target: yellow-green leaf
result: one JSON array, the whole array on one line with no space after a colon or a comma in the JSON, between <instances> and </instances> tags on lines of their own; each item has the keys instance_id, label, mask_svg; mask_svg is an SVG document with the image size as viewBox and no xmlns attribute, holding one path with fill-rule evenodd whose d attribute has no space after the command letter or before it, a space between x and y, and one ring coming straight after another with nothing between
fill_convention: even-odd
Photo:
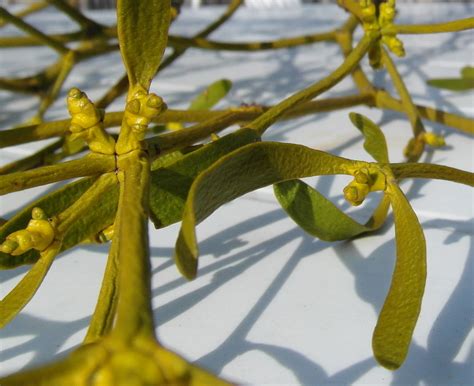
<instances>
[{"instance_id":1,"label":"yellow-green leaf","mask_svg":"<svg viewBox=\"0 0 474 386\"><path fill-rule=\"evenodd\" d=\"M355 127L359 129L365 138L364 145L365 150L377 161L383 163L389 163L388 151L386 142L384 134L381 130L376 124L366 117L360 114L351 112L349 115L351 121Z\"/></svg>"},{"instance_id":2,"label":"yellow-green leaf","mask_svg":"<svg viewBox=\"0 0 474 386\"><path fill-rule=\"evenodd\" d=\"M0 328L3 328L7 324L20 312L33 296L40 286L60 248L60 244L52 244L46 251L42 252L40 257L38 260L29 271L13 289L0 302Z\"/></svg>"},{"instance_id":3,"label":"yellow-green leaf","mask_svg":"<svg viewBox=\"0 0 474 386\"><path fill-rule=\"evenodd\" d=\"M195 232L195 226L207 217L221 205L249 192L262 187L290 179L300 178L318 175L348 174L348 168L353 167L358 163L299 145L268 142L247 145L221 158L197 177L190 189L183 214L183 221L176 245L175 252L176 264L183 275L190 279L195 277L197 270L198 249Z\"/></svg>"},{"instance_id":4,"label":"yellow-green leaf","mask_svg":"<svg viewBox=\"0 0 474 386\"><path fill-rule=\"evenodd\" d=\"M391 284L389 291L382 309L373 334L372 345L375 357L380 364L389 369L397 369L404 361L407 355L413 332L420 312L426 279L426 248L423 232L416 215L398 185L392 183L388 186L387 193L390 198L394 216L397 256Z\"/></svg>"},{"instance_id":5,"label":"yellow-green leaf","mask_svg":"<svg viewBox=\"0 0 474 386\"><path fill-rule=\"evenodd\" d=\"M189 107L190 110L209 110L215 105L223 98L225 97L230 90L232 86L232 82L226 79L222 79L215 82L210 85L194 99L192 101Z\"/></svg>"},{"instance_id":6,"label":"yellow-green leaf","mask_svg":"<svg viewBox=\"0 0 474 386\"><path fill-rule=\"evenodd\" d=\"M470 186L474 186L474 173L442 165L437 165L425 163L398 163L389 165L394 175L397 179L414 178L439 179L464 184Z\"/></svg>"},{"instance_id":7,"label":"yellow-green leaf","mask_svg":"<svg viewBox=\"0 0 474 386\"><path fill-rule=\"evenodd\" d=\"M363 233L374 230L374 228L361 224L354 220L339 209L329 200L316 190L300 180L289 180L274 185L274 193L280 204L290 217L303 229L308 233L322 240L329 241L343 240L351 238Z\"/></svg>"},{"instance_id":8,"label":"yellow-green leaf","mask_svg":"<svg viewBox=\"0 0 474 386\"><path fill-rule=\"evenodd\" d=\"M176 162L172 163L153 171L151 176L150 199L150 216L156 228L161 228L181 220L184 205L191 185L198 174L204 170L221 157L240 147L259 140L259 136L254 130L246 129L242 129L222 137L218 140L205 145L197 150L178 158Z\"/></svg>"},{"instance_id":9,"label":"yellow-green leaf","mask_svg":"<svg viewBox=\"0 0 474 386\"><path fill-rule=\"evenodd\" d=\"M132 89L135 85L139 85L148 90L151 82L157 71L167 44L168 32L170 21L170 0L148 0L144 1L130 0L117 0L117 26L120 49Z\"/></svg>"}]
</instances>

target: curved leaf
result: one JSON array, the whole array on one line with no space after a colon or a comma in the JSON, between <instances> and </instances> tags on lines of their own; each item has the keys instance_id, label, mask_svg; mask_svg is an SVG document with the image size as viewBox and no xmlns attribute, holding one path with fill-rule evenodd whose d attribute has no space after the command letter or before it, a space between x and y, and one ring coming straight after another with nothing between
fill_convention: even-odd
<instances>
[{"instance_id":1,"label":"curved leaf","mask_svg":"<svg viewBox=\"0 0 474 386\"><path fill-rule=\"evenodd\" d=\"M42 252L40 257L38 260L29 271L14 288L0 302L0 328L2 328L18 314L35 294L45 277L55 257L59 251L61 245L57 244L49 247L46 251Z\"/></svg>"},{"instance_id":2,"label":"curved leaf","mask_svg":"<svg viewBox=\"0 0 474 386\"><path fill-rule=\"evenodd\" d=\"M378 162L383 163L388 163L389 159L387 146L384 134L381 130L376 124L366 117L360 114L352 112L349 115L351 121L354 125L357 128L361 131L365 138L364 147L367 152Z\"/></svg>"},{"instance_id":3,"label":"curved leaf","mask_svg":"<svg viewBox=\"0 0 474 386\"><path fill-rule=\"evenodd\" d=\"M423 232L416 215L399 187L393 183L388 186L387 193L391 199L394 215L397 256L395 267L390 288L373 334L372 345L375 357L380 364L389 369L397 369L402 364L406 357L420 310L426 281L426 248Z\"/></svg>"},{"instance_id":4,"label":"curved leaf","mask_svg":"<svg viewBox=\"0 0 474 386\"><path fill-rule=\"evenodd\" d=\"M360 224L337 208L331 201L327 199L316 190L299 180L293 180L274 185L274 193L282 207L293 220L303 229L310 234L323 240L332 241L348 239L364 233L378 229L383 223L388 212L389 200L384 198L374 214L365 225ZM384 134L377 125L363 115L350 112L349 116L353 124L361 131L365 138L364 147L369 154L378 162L389 163L387 146Z\"/></svg>"},{"instance_id":5,"label":"curved leaf","mask_svg":"<svg viewBox=\"0 0 474 386\"><path fill-rule=\"evenodd\" d=\"M291 179L320 175L347 174L349 169L361 163L334 156L330 154L298 145L268 142L247 145L223 157L198 176L191 187L183 213L183 222L176 245L175 252L176 264L183 275L190 279L196 277L198 250L195 232L195 226L207 217L221 205L253 190L272 184Z\"/></svg>"},{"instance_id":6,"label":"curved leaf","mask_svg":"<svg viewBox=\"0 0 474 386\"><path fill-rule=\"evenodd\" d=\"M273 185L274 193L280 204L290 217L303 229L308 233L322 240L329 241L346 240L366 232L372 231L376 228L360 224L347 215L338 208L329 200L315 189L300 180L290 180ZM377 226L383 223L378 221Z\"/></svg>"},{"instance_id":7,"label":"curved leaf","mask_svg":"<svg viewBox=\"0 0 474 386\"><path fill-rule=\"evenodd\" d=\"M192 101L189 107L190 110L209 110L228 94L232 86L232 82L227 79L222 79L216 81L210 85L195 98Z\"/></svg>"},{"instance_id":8,"label":"curved leaf","mask_svg":"<svg viewBox=\"0 0 474 386\"><path fill-rule=\"evenodd\" d=\"M204 170L211 165L221 157L238 148L253 142L259 141L259 136L254 130L248 129L242 129L222 137L218 140L205 145L197 150L183 156L173 163L153 171L151 175L150 198L150 216L156 228L161 228L181 220L182 215L185 202L192 184L196 177Z\"/></svg>"},{"instance_id":9,"label":"curved leaf","mask_svg":"<svg viewBox=\"0 0 474 386\"><path fill-rule=\"evenodd\" d=\"M170 21L170 0L149 0L145 1L129 0L118 0L117 5L117 27L120 49L132 89L135 85L140 85L147 90L158 69L165 49L167 44L168 32Z\"/></svg>"}]
</instances>

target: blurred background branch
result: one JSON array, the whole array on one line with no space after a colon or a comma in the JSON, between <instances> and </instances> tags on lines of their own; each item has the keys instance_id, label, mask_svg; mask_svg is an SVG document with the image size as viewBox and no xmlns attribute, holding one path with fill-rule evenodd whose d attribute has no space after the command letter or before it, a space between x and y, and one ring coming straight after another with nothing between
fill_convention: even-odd
<instances>
[{"instance_id":1,"label":"blurred background branch","mask_svg":"<svg viewBox=\"0 0 474 386\"><path fill-rule=\"evenodd\" d=\"M263 6L283 6L313 3L334 3L334 0L245 0L250 5L254 5L261 1ZM110 8L115 7L115 0L69 0L70 4L76 7L93 9ZM174 2L183 4L185 6L191 6L196 7L210 5L220 5L227 4L232 0L177 0ZM399 2L414 3L425 3L448 2L468 3L474 1L472 0L399 0ZM0 0L0 5L25 4L30 4L40 1L38 0Z\"/></svg>"}]
</instances>

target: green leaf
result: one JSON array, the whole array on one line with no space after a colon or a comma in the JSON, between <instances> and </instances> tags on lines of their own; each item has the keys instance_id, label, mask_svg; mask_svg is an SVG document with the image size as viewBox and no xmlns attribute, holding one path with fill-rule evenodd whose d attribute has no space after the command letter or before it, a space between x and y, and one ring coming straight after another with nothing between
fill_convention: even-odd
<instances>
[{"instance_id":1,"label":"green leaf","mask_svg":"<svg viewBox=\"0 0 474 386\"><path fill-rule=\"evenodd\" d=\"M322 240L329 241L345 240L375 229L358 223L339 209L329 200L316 190L300 180L289 180L274 185L274 193L280 204L290 217L303 229L308 233Z\"/></svg>"},{"instance_id":2,"label":"green leaf","mask_svg":"<svg viewBox=\"0 0 474 386\"><path fill-rule=\"evenodd\" d=\"M460 78L443 78L431 79L427 81L427 84L433 87L444 89L447 89L453 91L464 91L469 90L474 88L474 78L470 77L464 77Z\"/></svg>"},{"instance_id":3,"label":"green leaf","mask_svg":"<svg viewBox=\"0 0 474 386\"><path fill-rule=\"evenodd\" d=\"M360 114L351 112L349 115L351 121L355 127L359 129L365 138L364 147L367 152L377 161L383 163L388 163L389 159L387 146L384 134L381 130L376 124L366 117Z\"/></svg>"},{"instance_id":4,"label":"green leaf","mask_svg":"<svg viewBox=\"0 0 474 386\"><path fill-rule=\"evenodd\" d=\"M47 215L51 217L55 216L69 207L91 186L96 179L94 178L85 178L67 185L37 200L20 211L0 228L0 239L2 243L9 234L25 228L31 218L32 208L39 207L44 210ZM35 249L18 256L13 256L0 252L0 269L10 269L25 264L31 264L39 258L39 254Z\"/></svg>"},{"instance_id":5,"label":"green leaf","mask_svg":"<svg viewBox=\"0 0 474 386\"><path fill-rule=\"evenodd\" d=\"M29 271L13 289L0 302L0 329L10 322L24 307L34 295L40 286L60 248L59 244L53 245L43 252L38 260Z\"/></svg>"},{"instance_id":6,"label":"green leaf","mask_svg":"<svg viewBox=\"0 0 474 386\"><path fill-rule=\"evenodd\" d=\"M461 73L462 78L469 79L474 79L474 67L470 66L466 66L462 68Z\"/></svg>"},{"instance_id":7,"label":"green leaf","mask_svg":"<svg viewBox=\"0 0 474 386\"><path fill-rule=\"evenodd\" d=\"M153 171L151 175L150 198L150 216L156 228L161 228L180 221L187 196L192 183L199 174L221 157L240 147L259 140L259 136L254 130L246 129L242 129L222 137L216 141L209 143L194 151L181 157L175 162Z\"/></svg>"},{"instance_id":8,"label":"green leaf","mask_svg":"<svg viewBox=\"0 0 474 386\"><path fill-rule=\"evenodd\" d=\"M190 110L209 110L223 98L225 97L230 90L232 86L232 82L226 79L222 79L215 82L210 85L203 91L193 100L188 108ZM169 122L165 127L169 130L182 130L184 127L182 123L178 122Z\"/></svg>"},{"instance_id":9,"label":"green leaf","mask_svg":"<svg viewBox=\"0 0 474 386\"><path fill-rule=\"evenodd\" d=\"M129 0L118 0L117 5L117 26L120 48L129 79L130 84L132 88L139 85L148 90L151 82L158 69L167 44L168 32L170 21L170 0L149 0L145 1Z\"/></svg>"},{"instance_id":10,"label":"green leaf","mask_svg":"<svg viewBox=\"0 0 474 386\"><path fill-rule=\"evenodd\" d=\"M387 190L393 209L394 216L397 257L390 288L373 334L372 345L375 357L380 364L389 369L396 369L401 366L406 357L420 310L426 279L426 248L423 232L416 215L399 187L393 183L388 186Z\"/></svg>"},{"instance_id":11,"label":"green leaf","mask_svg":"<svg viewBox=\"0 0 474 386\"><path fill-rule=\"evenodd\" d=\"M190 279L195 277L197 270L198 249L195 232L195 226L207 217L221 205L253 190L272 184L291 179L320 175L347 174L349 168L362 164L299 145L268 142L246 145L221 158L198 176L191 187L184 209L182 225L175 248L175 257L178 268L184 276Z\"/></svg>"},{"instance_id":12,"label":"green leaf","mask_svg":"<svg viewBox=\"0 0 474 386\"><path fill-rule=\"evenodd\" d=\"M438 165L425 163L395 163L389 165L396 179L415 178L434 179L445 180L470 186L474 186L474 173L442 165Z\"/></svg>"},{"instance_id":13,"label":"green leaf","mask_svg":"<svg viewBox=\"0 0 474 386\"><path fill-rule=\"evenodd\" d=\"M221 79L211 84L192 101L189 107L189 110L209 110L228 94L232 86L232 81L225 79Z\"/></svg>"},{"instance_id":14,"label":"green leaf","mask_svg":"<svg viewBox=\"0 0 474 386\"><path fill-rule=\"evenodd\" d=\"M349 239L363 233L375 230L383 224L389 207L389 201L384 199L374 214L365 225L360 224L339 210L336 206L317 191L300 180L292 180L274 185L274 192L282 207L295 222L303 229L310 234L323 240L330 241ZM352 122L362 133L365 137L364 148L377 161L383 163L389 162L387 145L384 134L376 124L363 115L355 113L348 114Z\"/></svg>"},{"instance_id":15,"label":"green leaf","mask_svg":"<svg viewBox=\"0 0 474 386\"><path fill-rule=\"evenodd\" d=\"M73 247L87 239L93 237L113 223L117 209L119 193L118 183L106 189L101 195L99 199L88 202L87 211L81 215L81 217L73 222L68 228L64 235L62 250L65 250Z\"/></svg>"}]
</instances>

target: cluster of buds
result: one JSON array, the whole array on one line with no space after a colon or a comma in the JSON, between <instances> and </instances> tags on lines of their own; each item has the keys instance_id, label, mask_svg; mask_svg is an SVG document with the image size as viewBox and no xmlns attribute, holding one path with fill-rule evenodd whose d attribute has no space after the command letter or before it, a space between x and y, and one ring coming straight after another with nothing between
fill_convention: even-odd
<instances>
[{"instance_id":1,"label":"cluster of buds","mask_svg":"<svg viewBox=\"0 0 474 386\"><path fill-rule=\"evenodd\" d=\"M129 129L123 134L121 133L116 149L118 154L124 154L131 150L141 148L141 142L145 137L148 126L152 120L167 109L167 106L161 98L155 94L146 92L146 91L140 88L129 100L124 111L124 125Z\"/></svg>"},{"instance_id":2,"label":"cluster of buds","mask_svg":"<svg viewBox=\"0 0 474 386\"><path fill-rule=\"evenodd\" d=\"M35 207L32 211L32 218L28 223L25 229L20 230L10 234L2 244L0 244L0 251L15 256L20 255L32 249L38 250L40 252L45 250L53 243L55 236L55 230L52 223L41 208Z\"/></svg>"},{"instance_id":3,"label":"cluster of buds","mask_svg":"<svg viewBox=\"0 0 474 386\"><path fill-rule=\"evenodd\" d=\"M357 206L363 203L369 192L385 190L386 184L386 180L385 175L379 171L371 172L367 167L363 167L354 171L354 179L345 187L343 191L345 199L352 205Z\"/></svg>"},{"instance_id":4,"label":"cluster of buds","mask_svg":"<svg viewBox=\"0 0 474 386\"><path fill-rule=\"evenodd\" d=\"M89 99L86 94L77 88L73 88L68 92L67 105L71 118L70 130L71 132L71 140L75 140L81 138L85 140L92 152L111 155L115 153L115 141L105 130L103 125L104 111L97 108L94 105Z\"/></svg>"},{"instance_id":5,"label":"cluster of buds","mask_svg":"<svg viewBox=\"0 0 474 386\"><path fill-rule=\"evenodd\" d=\"M373 68L381 68L381 43L385 44L391 52L400 57L405 55L405 53L402 41L397 37L394 29L393 22L396 15L395 5L395 0L387 0L376 5L373 0L361 0L360 2L362 17L362 21L363 27L367 34L380 33L381 38L381 42L379 41L369 50L369 62Z\"/></svg>"}]
</instances>

